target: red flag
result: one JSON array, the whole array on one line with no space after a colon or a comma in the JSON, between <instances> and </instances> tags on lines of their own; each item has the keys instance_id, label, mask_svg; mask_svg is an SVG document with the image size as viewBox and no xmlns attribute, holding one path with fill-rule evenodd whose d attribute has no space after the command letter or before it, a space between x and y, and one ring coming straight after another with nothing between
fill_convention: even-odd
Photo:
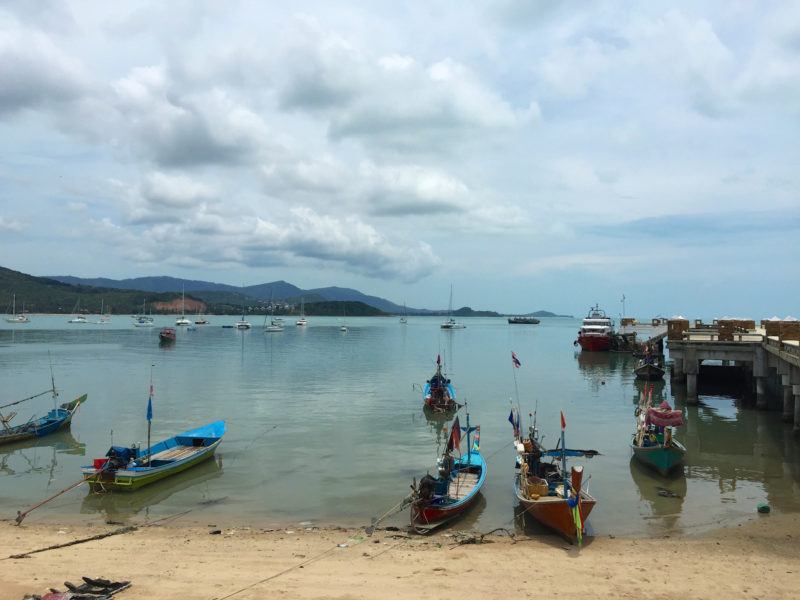
<instances>
[{"instance_id":1,"label":"red flag","mask_svg":"<svg viewBox=\"0 0 800 600\"><path fill-rule=\"evenodd\" d=\"M564 417L563 411L560 412L561 428L563 430L565 430L566 426L565 415Z\"/></svg>"},{"instance_id":2,"label":"red flag","mask_svg":"<svg viewBox=\"0 0 800 600\"><path fill-rule=\"evenodd\" d=\"M451 433L448 441L447 448L448 450L452 450L458 448L460 444L461 436L461 430L459 420L457 416L452 427Z\"/></svg>"},{"instance_id":3,"label":"red flag","mask_svg":"<svg viewBox=\"0 0 800 600\"><path fill-rule=\"evenodd\" d=\"M152 383L150 385L149 395L152 396L154 395L154 387Z\"/></svg>"},{"instance_id":4,"label":"red flag","mask_svg":"<svg viewBox=\"0 0 800 600\"><path fill-rule=\"evenodd\" d=\"M520 368L521 364L521 363L516 355L514 351L511 352L513 366L516 368Z\"/></svg>"}]
</instances>

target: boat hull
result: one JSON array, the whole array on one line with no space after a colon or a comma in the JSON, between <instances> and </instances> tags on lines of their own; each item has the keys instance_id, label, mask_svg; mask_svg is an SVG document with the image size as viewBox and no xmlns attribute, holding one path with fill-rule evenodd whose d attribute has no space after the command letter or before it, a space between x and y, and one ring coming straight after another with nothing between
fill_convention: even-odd
<instances>
[{"instance_id":1,"label":"boat hull","mask_svg":"<svg viewBox=\"0 0 800 600\"><path fill-rule=\"evenodd\" d=\"M578 338L578 344L581 346L582 350L589 351L608 351L611 346L611 337L606 335L585 335L581 334Z\"/></svg>"},{"instance_id":2,"label":"boat hull","mask_svg":"<svg viewBox=\"0 0 800 600\"><path fill-rule=\"evenodd\" d=\"M573 510L563 498L552 496L543 496L537 499L531 499L524 496L519 489L519 479L515 483L515 490L519 503L523 510L539 523L573 543L578 540L577 529L573 515ZM582 528L581 534L585 532L585 523L596 504L596 500L581 490L581 501L579 506Z\"/></svg>"},{"instance_id":3,"label":"boat hull","mask_svg":"<svg viewBox=\"0 0 800 600\"><path fill-rule=\"evenodd\" d=\"M641 380L648 381L657 381L663 379L665 370L656 364L644 364L636 367L634 370L636 377Z\"/></svg>"},{"instance_id":4,"label":"boat hull","mask_svg":"<svg viewBox=\"0 0 800 600\"><path fill-rule=\"evenodd\" d=\"M634 456L642 464L657 471L663 476L667 476L674 470L682 466L686 452L685 447L678 442L674 440L667 446L660 445L648 446L638 446L635 444L631 444Z\"/></svg>"}]
</instances>

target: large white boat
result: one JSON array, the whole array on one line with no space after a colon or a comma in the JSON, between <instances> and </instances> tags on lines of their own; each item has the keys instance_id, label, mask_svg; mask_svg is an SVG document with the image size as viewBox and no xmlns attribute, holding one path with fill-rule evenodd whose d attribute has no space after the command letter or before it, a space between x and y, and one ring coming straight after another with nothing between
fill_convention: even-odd
<instances>
[{"instance_id":1,"label":"large white boat","mask_svg":"<svg viewBox=\"0 0 800 600\"><path fill-rule=\"evenodd\" d=\"M185 311L185 289L182 288L182 314L180 318L176 319L175 326L188 326L192 324L190 319L186 318Z\"/></svg>"},{"instance_id":2,"label":"large white boat","mask_svg":"<svg viewBox=\"0 0 800 600\"><path fill-rule=\"evenodd\" d=\"M84 315L79 313L80 298L78 300L73 310L73 318L67 321L72 324L86 324L89 322Z\"/></svg>"},{"instance_id":3,"label":"large white boat","mask_svg":"<svg viewBox=\"0 0 800 600\"><path fill-rule=\"evenodd\" d=\"M597 304L590 309L587 315L583 320L582 325L575 343L580 345L583 350L592 351L608 351L611 346L611 342L614 331L614 324L612 319L606 315L604 311Z\"/></svg>"},{"instance_id":4,"label":"large white boat","mask_svg":"<svg viewBox=\"0 0 800 600\"><path fill-rule=\"evenodd\" d=\"M305 317L304 308L304 298L301 298L301 303L300 316L296 323L297 326L303 327L308 325L308 321Z\"/></svg>"}]
</instances>

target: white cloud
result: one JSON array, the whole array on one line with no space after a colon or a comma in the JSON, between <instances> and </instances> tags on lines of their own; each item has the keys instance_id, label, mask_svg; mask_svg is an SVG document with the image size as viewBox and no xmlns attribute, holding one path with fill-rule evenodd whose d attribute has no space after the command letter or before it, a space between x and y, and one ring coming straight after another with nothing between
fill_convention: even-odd
<instances>
[{"instance_id":1,"label":"white cloud","mask_svg":"<svg viewBox=\"0 0 800 600\"><path fill-rule=\"evenodd\" d=\"M21 232L23 229L22 223L16 219L0 215L0 231L13 232Z\"/></svg>"}]
</instances>

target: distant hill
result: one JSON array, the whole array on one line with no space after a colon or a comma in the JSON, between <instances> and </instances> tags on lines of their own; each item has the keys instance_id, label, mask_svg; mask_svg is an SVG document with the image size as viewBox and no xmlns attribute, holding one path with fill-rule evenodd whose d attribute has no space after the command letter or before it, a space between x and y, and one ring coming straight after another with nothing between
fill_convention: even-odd
<instances>
[{"instance_id":1,"label":"distant hill","mask_svg":"<svg viewBox=\"0 0 800 600\"><path fill-rule=\"evenodd\" d=\"M17 311L21 313L23 306L26 312L71 314L75 310L84 313L99 314L102 303L105 310L117 314L133 314L141 309L143 300L149 305L154 302L170 302L180 297L178 293L149 293L83 285L74 285L43 277L37 277L0 267L0 310L11 311L12 295L16 294Z\"/></svg>"},{"instance_id":2,"label":"distant hill","mask_svg":"<svg viewBox=\"0 0 800 600\"><path fill-rule=\"evenodd\" d=\"M543 317L548 317L569 318L573 318L573 315L560 315L548 311L540 310L535 312L525 314L520 316Z\"/></svg>"}]
</instances>

